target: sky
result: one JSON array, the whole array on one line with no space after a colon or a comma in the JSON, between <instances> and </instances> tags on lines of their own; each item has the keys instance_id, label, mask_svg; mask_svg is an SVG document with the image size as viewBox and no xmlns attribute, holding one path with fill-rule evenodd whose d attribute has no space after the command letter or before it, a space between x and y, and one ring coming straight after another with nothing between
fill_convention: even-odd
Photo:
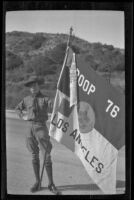
<instances>
[{"instance_id":1,"label":"sky","mask_svg":"<svg viewBox=\"0 0 134 200\"><path fill-rule=\"evenodd\" d=\"M52 10L32 11L11 11L6 13L6 32L17 31L24 31L33 33L37 32L52 33L62 33L69 34L69 30L72 25L73 29L73 34L78 37L92 43L95 42L99 42L103 44L114 45L112 46L124 49L124 12L122 11L106 11L76 10Z\"/></svg>"}]
</instances>

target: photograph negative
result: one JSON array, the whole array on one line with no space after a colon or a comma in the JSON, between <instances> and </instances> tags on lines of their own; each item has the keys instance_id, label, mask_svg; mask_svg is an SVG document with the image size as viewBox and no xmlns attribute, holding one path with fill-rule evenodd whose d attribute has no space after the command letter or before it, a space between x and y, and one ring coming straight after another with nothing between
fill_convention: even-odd
<instances>
[{"instance_id":1,"label":"photograph negative","mask_svg":"<svg viewBox=\"0 0 134 200\"><path fill-rule=\"evenodd\" d=\"M7 185L7 193L15 195L98 195L125 194L126 189L125 142L125 30L124 23L125 17L123 11L100 10L24 10L22 11L10 11L6 12L5 21L5 60L6 118L6 151Z\"/></svg>"}]
</instances>

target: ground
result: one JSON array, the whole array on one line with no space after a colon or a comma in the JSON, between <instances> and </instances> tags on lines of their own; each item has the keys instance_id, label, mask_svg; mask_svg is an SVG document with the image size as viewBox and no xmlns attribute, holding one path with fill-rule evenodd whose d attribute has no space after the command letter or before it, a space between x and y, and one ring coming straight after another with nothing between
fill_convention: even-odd
<instances>
[{"instance_id":1,"label":"ground","mask_svg":"<svg viewBox=\"0 0 134 200\"><path fill-rule=\"evenodd\" d=\"M30 154L26 148L25 143L25 123L21 120L13 118L7 117L6 120L6 142L7 164L7 188L8 194L20 194L31 195L30 188L34 181L34 177L31 162L31 158ZM56 142L55 140L51 139L53 146L52 155L54 180L55 184L62 193L64 195L84 195L99 194L103 194L99 188L88 175L78 157L72 152L68 149L62 145ZM118 160L117 165L117 194L121 194L125 192L125 146L119 152ZM47 189L48 180L45 171L44 172L41 191L33 194L36 195L49 195L53 194ZM41 162L42 167L42 158L40 154Z\"/></svg>"}]
</instances>

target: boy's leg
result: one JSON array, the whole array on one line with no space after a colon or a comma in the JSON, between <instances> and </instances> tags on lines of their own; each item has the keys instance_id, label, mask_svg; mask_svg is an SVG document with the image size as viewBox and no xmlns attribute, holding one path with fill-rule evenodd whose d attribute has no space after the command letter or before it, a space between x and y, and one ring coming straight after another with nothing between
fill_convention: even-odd
<instances>
[{"instance_id":1,"label":"boy's leg","mask_svg":"<svg viewBox=\"0 0 134 200\"><path fill-rule=\"evenodd\" d=\"M56 194L60 193L59 192L55 186L54 184L53 177L53 171L52 166L51 155L52 145L50 139L50 137L46 137L47 134L49 134L44 132L47 130L45 126L45 128L41 127L43 128L38 129L37 139L40 147L41 153L42 151L43 159L45 158L46 159L42 162L45 162L45 166L48 178L49 183L48 186L49 184L48 188L53 192Z\"/></svg>"},{"instance_id":2,"label":"boy's leg","mask_svg":"<svg viewBox=\"0 0 134 200\"><path fill-rule=\"evenodd\" d=\"M39 151L38 144L35 138L33 137L28 137L26 138L27 142L27 147L30 152L31 152L32 156L32 162L33 170L35 177L36 182L35 183L31 188L31 192L35 192L39 190L40 180L40 164L39 155Z\"/></svg>"}]
</instances>

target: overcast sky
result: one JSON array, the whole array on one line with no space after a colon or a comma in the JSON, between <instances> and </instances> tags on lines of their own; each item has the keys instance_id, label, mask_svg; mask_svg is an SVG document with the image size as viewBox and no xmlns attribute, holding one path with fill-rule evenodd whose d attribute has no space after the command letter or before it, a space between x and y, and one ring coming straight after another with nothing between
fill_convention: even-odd
<instances>
[{"instance_id":1,"label":"overcast sky","mask_svg":"<svg viewBox=\"0 0 134 200\"><path fill-rule=\"evenodd\" d=\"M69 11L63 10L57 11L59 10L53 11L45 10L43 11L14 11L6 13L6 32L14 31L15 30L20 31L24 31L33 33L37 32L52 33L64 33L68 34L71 26L73 27L75 36L79 37L88 41L89 42L100 42L103 44L111 44L115 47L124 48L124 11L88 11L86 10L82 11L74 10L76 11L71 10Z\"/></svg>"}]
</instances>

